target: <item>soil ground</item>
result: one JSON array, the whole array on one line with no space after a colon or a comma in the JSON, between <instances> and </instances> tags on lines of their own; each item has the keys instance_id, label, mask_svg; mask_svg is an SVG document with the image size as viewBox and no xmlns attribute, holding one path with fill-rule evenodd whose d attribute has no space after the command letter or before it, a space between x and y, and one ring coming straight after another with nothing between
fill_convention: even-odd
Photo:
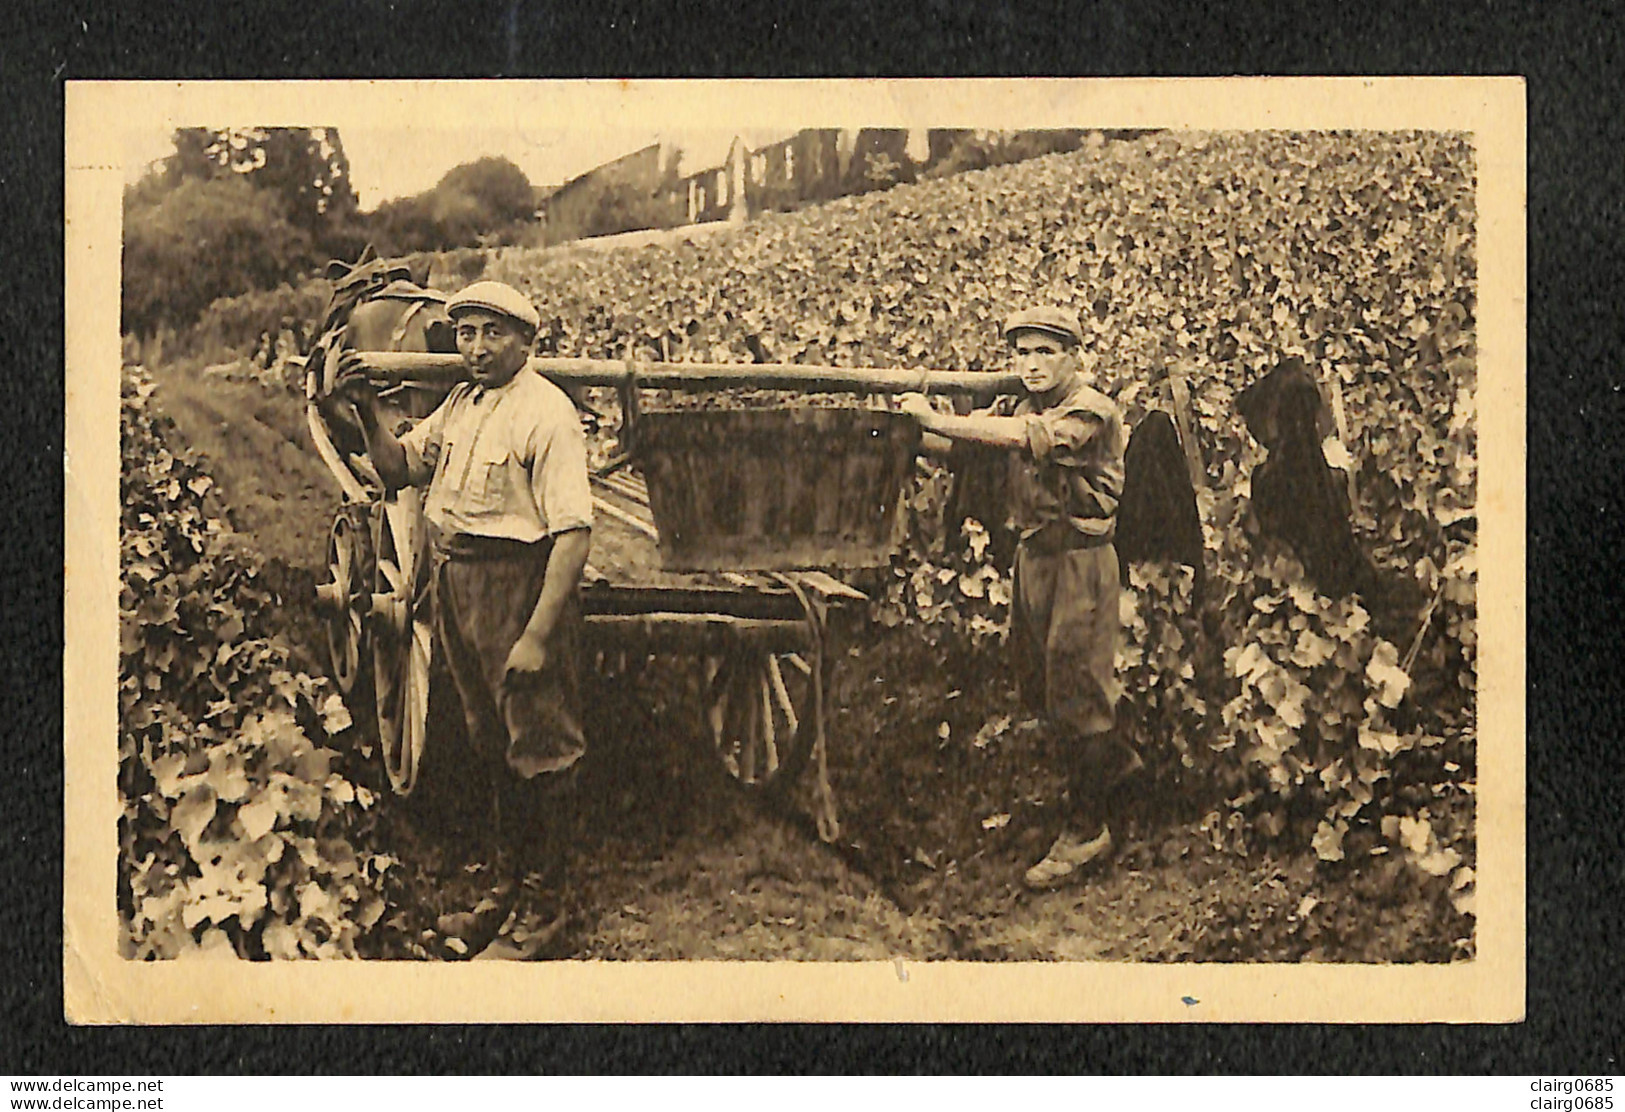
<instances>
[{"instance_id":1,"label":"soil ground","mask_svg":"<svg viewBox=\"0 0 1625 1112\"><path fill-rule=\"evenodd\" d=\"M880 634L859 618L847 626L836 670L828 773L842 822L835 844L822 844L808 815L814 776L806 774L786 802L770 806L733 783L702 739L694 666L664 659L592 680L592 751L581 773L569 924L551 952L577 958L646 959L708 958L1223 961L1447 961L1472 955L1472 919L1455 912L1443 884L1393 856L1363 856L1328 865L1308 851L1272 852L1203 821L1215 801L1157 797L1119 837L1116 858L1079 885L1050 894L1026 894L1018 882L1053 834L1061 791L1037 731L1013 729L978 747L981 724L1014 710L1014 691L997 655L956 654L929 646L907 629ZM323 669L320 628L306 601L325 568L326 534L340 495L307 439L301 399L290 391L183 369L156 367L157 403L174 421L179 440L204 454L238 530L263 556L286 609L289 640L306 648L306 667ZM367 945L379 957L454 957L467 914L492 895L485 819L451 771L456 753L430 745L420 790L407 800L387 799L367 836L402 864L392 871L391 908ZM1471 826L1472 798L1458 791L1431 802L1435 823ZM442 709L431 712L432 739L457 734ZM355 774L382 787L377 767Z\"/></svg>"}]
</instances>

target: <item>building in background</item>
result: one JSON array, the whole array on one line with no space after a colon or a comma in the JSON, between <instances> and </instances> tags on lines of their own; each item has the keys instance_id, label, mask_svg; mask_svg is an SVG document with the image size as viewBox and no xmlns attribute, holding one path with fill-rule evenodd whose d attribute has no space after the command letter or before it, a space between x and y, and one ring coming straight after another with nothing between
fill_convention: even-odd
<instances>
[{"instance_id":1,"label":"building in background","mask_svg":"<svg viewBox=\"0 0 1625 1112\"><path fill-rule=\"evenodd\" d=\"M811 128L792 131L705 132L664 139L592 169L560 187L541 202L539 214L545 225L545 242L551 243L630 230L743 219L765 211L790 211L803 206L917 181L921 176L977 168L1080 146L1086 133L1080 130L1035 132L983 132L966 129Z\"/></svg>"},{"instance_id":2,"label":"building in background","mask_svg":"<svg viewBox=\"0 0 1625 1112\"><path fill-rule=\"evenodd\" d=\"M675 178L679 170L680 152L668 144L656 142L589 170L558 187L542 204L538 214L544 227L545 242L552 243L646 227L667 226L673 221L651 201L664 185Z\"/></svg>"}]
</instances>

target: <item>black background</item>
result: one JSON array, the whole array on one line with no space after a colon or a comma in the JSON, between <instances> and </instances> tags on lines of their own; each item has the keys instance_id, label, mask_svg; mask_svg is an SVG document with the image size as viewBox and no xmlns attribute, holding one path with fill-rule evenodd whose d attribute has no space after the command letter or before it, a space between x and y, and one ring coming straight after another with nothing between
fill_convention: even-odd
<instances>
[{"instance_id":1,"label":"black background","mask_svg":"<svg viewBox=\"0 0 1625 1112\"><path fill-rule=\"evenodd\" d=\"M4 1008L0 1073L867 1071L1620 1073L1624 862L1621 805L1618 539L1622 489L1620 245L1625 63L1620 20L1603 4L1362 2L1318 5L1175 5L1146 0L1021 5L949 0L928 4L800 5L741 14L686 2L639 8L613 3L416 3L46 4L13 1L0 16L4 130L0 135L0 220L7 256L0 270L0 321L8 370L0 493L10 513L0 594L7 697L0 719L0 995ZM1455 1027L1183 1026L1148 1027L778 1026L75 1029L61 1021L62 288L63 81L90 78L625 76L1217 75L1258 74L1521 74L1528 78L1529 317L1528 322L1528 1020L1520 1025Z\"/></svg>"}]
</instances>

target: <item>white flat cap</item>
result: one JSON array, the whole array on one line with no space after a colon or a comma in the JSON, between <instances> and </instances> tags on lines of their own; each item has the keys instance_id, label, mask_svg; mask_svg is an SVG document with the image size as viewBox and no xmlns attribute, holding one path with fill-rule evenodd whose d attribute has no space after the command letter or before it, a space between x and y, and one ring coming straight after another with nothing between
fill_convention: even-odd
<instances>
[{"instance_id":1,"label":"white flat cap","mask_svg":"<svg viewBox=\"0 0 1625 1112\"><path fill-rule=\"evenodd\" d=\"M525 295L510 285L494 281L478 281L451 296L446 303L446 312L454 321L463 311L482 310L507 317L523 325L533 334L539 328L540 314Z\"/></svg>"}]
</instances>

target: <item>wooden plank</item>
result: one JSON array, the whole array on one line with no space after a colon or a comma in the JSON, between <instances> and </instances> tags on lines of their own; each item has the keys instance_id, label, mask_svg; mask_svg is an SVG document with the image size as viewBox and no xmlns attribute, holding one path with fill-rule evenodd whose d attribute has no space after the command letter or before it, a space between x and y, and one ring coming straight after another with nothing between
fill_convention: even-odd
<instances>
[{"instance_id":1,"label":"wooden plank","mask_svg":"<svg viewBox=\"0 0 1625 1112\"><path fill-rule=\"evenodd\" d=\"M865 394L927 393L984 395L1020 393L1020 375L956 370L918 370L898 368L837 367L806 364L755 364L668 362L629 362L622 360L532 357L528 367L557 382L593 386L617 386L625 384L629 366L635 371L639 387L698 392L722 389L768 389ZM361 352L365 364L387 383L404 379L447 388L467 375L460 355L444 353L390 352Z\"/></svg>"},{"instance_id":2,"label":"wooden plank","mask_svg":"<svg viewBox=\"0 0 1625 1112\"><path fill-rule=\"evenodd\" d=\"M802 571L826 568L849 569L882 567L890 562L890 543L856 541L845 535L827 534L781 538L767 538L743 536L711 536L685 549L662 548L662 562L668 570L722 572L729 570L768 571Z\"/></svg>"},{"instance_id":3,"label":"wooden plank","mask_svg":"<svg viewBox=\"0 0 1625 1112\"><path fill-rule=\"evenodd\" d=\"M737 617L782 620L800 620L804 616L800 603L791 592L781 587L774 590L734 590L723 588L706 589L633 586L605 582L584 587L580 595L583 613L589 615L631 615L667 612L682 613L715 613Z\"/></svg>"},{"instance_id":4,"label":"wooden plank","mask_svg":"<svg viewBox=\"0 0 1625 1112\"><path fill-rule=\"evenodd\" d=\"M870 599L865 593L849 585L822 571L812 570L788 573L791 577L827 597L840 597L866 602Z\"/></svg>"},{"instance_id":5,"label":"wooden plank","mask_svg":"<svg viewBox=\"0 0 1625 1112\"><path fill-rule=\"evenodd\" d=\"M653 525L632 513L621 509L601 497L594 495L592 500L595 510L628 525L651 539L659 540L658 532Z\"/></svg>"},{"instance_id":6,"label":"wooden plank","mask_svg":"<svg viewBox=\"0 0 1625 1112\"><path fill-rule=\"evenodd\" d=\"M805 621L750 619L718 614L704 614L661 612L635 615L589 615L585 617L585 638L589 648L646 652L723 653L741 646L771 652L783 653L810 649L811 633Z\"/></svg>"}]
</instances>

